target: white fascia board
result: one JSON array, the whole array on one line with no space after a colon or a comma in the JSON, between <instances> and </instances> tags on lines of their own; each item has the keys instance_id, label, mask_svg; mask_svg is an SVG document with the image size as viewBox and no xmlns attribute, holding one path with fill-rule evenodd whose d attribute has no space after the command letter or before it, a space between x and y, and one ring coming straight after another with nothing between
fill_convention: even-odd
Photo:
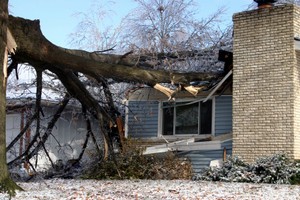
<instances>
[{"instance_id":1,"label":"white fascia board","mask_svg":"<svg viewBox=\"0 0 300 200\"><path fill-rule=\"evenodd\" d=\"M181 151L185 151L202 150L217 150L221 149L221 142L219 141L210 141L206 142L196 142L192 144L184 146L182 145L176 147L176 150Z\"/></svg>"},{"instance_id":2,"label":"white fascia board","mask_svg":"<svg viewBox=\"0 0 300 200\"><path fill-rule=\"evenodd\" d=\"M199 142L193 142L189 143L181 141L176 142L178 143L172 143L154 146L146 148L146 150L142 153L145 155L150 154L161 153L169 151L187 151L206 150L217 150L221 149L221 141L217 141Z\"/></svg>"},{"instance_id":3,"label":"white fascia board","mask_svg":"<svg viewBox=\"0 0 300 200\"><path fill-rule=\"evenodd\" d=\"M178 141L165 144L155 145L156 146L147 147L147 149L156 149L165 148L165 147L169 148L173 147L177 145L189 145L190 143L194 143L195 141L195 139L193 138L189 138L191 139L183 140Z\"/></svg>"},{"instance_id":4,"label":"white fascia board","mask_svg":"<svg viewBox=\"0 0 300 200\"><path fill-rule=\"evenodd\" d=\"M205 102L211 98L211 96L215 95L214 94L220 87L228 78L233 72L232 68L226 75L215 87L210 93L204 100L203 102Z\"/></svg>"},{"instance_id":5,"label":"white fascia board","mask_svg":"<svg viewBox=\"0 0 300 200\"><path fill-rule=\"evenodd\" d=\"M170 151L172 151L170 148L166 147L158 149L150 149L146 148L146 149L143 153L143 155L155 154L160 153L164 153Z\"/></svg>"}]
</instances>

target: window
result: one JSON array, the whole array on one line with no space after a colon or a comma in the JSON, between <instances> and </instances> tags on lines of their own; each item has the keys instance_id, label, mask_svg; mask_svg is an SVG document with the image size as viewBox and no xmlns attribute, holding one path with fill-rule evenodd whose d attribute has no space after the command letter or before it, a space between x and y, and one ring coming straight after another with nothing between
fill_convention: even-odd
<instances>
[{"instance_id":1,"label":"window","mask_svg":"<svg viewBox=\"0 0 300 200\"><path fill-rule=\"evenodd\" d=\"M167 102L163 103L163 120L162 135L175 135L198 134L211 134L212 116L212 101L210 100L204 103L200 102L194 103L192 104L188 102L172 103Z\"/></svg>"}]
</instances>

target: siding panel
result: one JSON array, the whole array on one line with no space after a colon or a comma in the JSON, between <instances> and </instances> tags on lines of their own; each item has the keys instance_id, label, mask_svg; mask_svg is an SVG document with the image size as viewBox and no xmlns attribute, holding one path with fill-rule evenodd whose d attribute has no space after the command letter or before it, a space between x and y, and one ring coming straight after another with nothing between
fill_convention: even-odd
<instances>
[{"instance_id":1,"label":"siding panel","mask_svg":"<svg viewBox=\"0 0 300 200\"><path fill-rule=\"evenodd\" d=\"M215 98L215 135L217 136L231 132L232 132L232 96L220 96Z\"/></svg>"},{"instance_id":2,"label":"siding panel","mask_svg":"<svg viewBox=\"0 0 300 200\"><path fill-rule=\"evenodd\" d=\"M184 152L179 153L180 156L183 157L187 157L192 162L193 172L194 174L202 172L200 171L202 170L208 167L209 167L211 161L214 160L219 159L223 159L223 151L224 147L226 148L227 156L230 155L231 157L232 153L232 140L226 140L228 141L224 141L221 145L221 149L219 150L196 151Z\"/></svg>"},{"instance_id":3,"label":"siding panel","mask_svg":"<svg viewBox=\"0 0 300 200\"><path fill-rule=\"evenodd\" d=\"M128 110L129 108L128 117L128 135L129 137L138 138L157 137L158 129L158 122L159 102L157 101L129 101L128 104Z\"/></svg>"}]
</instances>

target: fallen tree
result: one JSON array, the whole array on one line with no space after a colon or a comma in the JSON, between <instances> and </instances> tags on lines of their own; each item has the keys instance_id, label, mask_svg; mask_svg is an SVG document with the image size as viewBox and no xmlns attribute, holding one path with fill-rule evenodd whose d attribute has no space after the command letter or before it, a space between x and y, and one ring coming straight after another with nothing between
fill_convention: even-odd
<instances>
[{"instance_id":1,"label":"fallen tree","mask_svg":"<svg viewBox=\"0 0 300 200\"><path fill-rule=\"evenodd\" d=\"M140 62L139 61L140 56L128 54L123 55L101 54L94 52L89 52L81 50L74 50L62 48L55 45L48 41L43 35L40 30L39 20L33 21L17 17L9 16L9 22L8 26L12 33L18 45L18 47L13 59L19 62L26 62L33 65L37 65L50 70L52 68L67 69L82 73L96 78L100 77L111 78L117 81L145 83L150 86L153 86L158 83L167 83L184 84L188 85L193 81L197 81L210 80L219 76L219 74L207 73L186 73L172 72L161 70L145 69L141 67L148 65Z\"/></svg>"},{"instance_id":2,"label":"fallen tree","mask_svg":"<svg viewBox=\"0 0 300 200\"><path fill-rule=\"evenodd\" d=\"M215 73L194 73L196 72L187 73L150 69L151 63L149 62L140 55L136 55L130 52L123 55L103 54L96 52L91 52L61 48L53 44L44 37L40 29L40 25L38 19L34 21L12 16L8 16L1 21L8 23L2 23L2 30L10 30L13 38L17 46L16 51L10 54L12 61L8 68L10 72L17 68L18 64L27 63L35 68L39 75L43 70L48 70L55 74L65 87L70 95L78 100L86 110L98 120L99 124L99 128L103 136L105 144L104 157L108 156L110 150L112 149L105 124L113 119L111 115L101 106L89 92L76 74L79 72L100 82L104 79L110 78L116 81L135 83L142 83L155 88L163 92L170 98L174 96L179 89L183 88L195 95L199 90L207 88L205 87L195 88L189 84L194 81L210 81L218 78L222 75ZM44 147L42 143L31 152L27 148L26 152L31 156L41 148ZM170 83L177 86L178 89L170 89L164 86L160 85L162 83ZM1 163L7 163L4 158L5 154L5 150L1 149L0 154L2 157ZM37 110L39 106L38 102L41 97L41 91L37 89ZM8 172L5 179L0 177L0 183L3 185L8 178ZM6 38L2 37L2 46L1 50L5 49L5 44ZM3 77L3 91L5 91L5 73L4 72ZM5 147L5 139L0 140L0 146ZM4 188L4 190L12 191L17 188L15 186L10 188ZM1 105L5 105L5 92L2 95L3 102ZM1 115L2 119L5 119L5 110ZM1 136L5 136L5 128L1 132ZM7 172L7 167L2 170ZM7 33L3 31L3 37ZM37 129L36 135L40 135ZM6 69L6 65L2 66ZM38 109L35 113L39 113ZM40 83L40 80L36 82Z\"/></svg>"}]
</instances>

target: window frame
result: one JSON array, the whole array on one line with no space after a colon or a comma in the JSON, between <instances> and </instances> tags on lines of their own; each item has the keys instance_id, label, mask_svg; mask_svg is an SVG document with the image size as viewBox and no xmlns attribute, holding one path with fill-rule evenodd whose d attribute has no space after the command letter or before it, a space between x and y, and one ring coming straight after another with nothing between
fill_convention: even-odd
<instances>
[{"instance_id":1,"label":"window frame","mask_svg":"<svg viewBox=\"0 0 300 200\"><path fill-rule=\"evenodd\" d=\"M176 110L174 106L173 108L173 134L171 135L165 135L163 134L164 126L164 103L167 103L167 101L161 101L159 105L160 106L159 113L159 129L158 135L159 137L168 138L183 138L190 137L201 138L205 138L210 136L214 136L215 128L215 102L215 97L212 97L208 100L211 100L211 133L209 134L198 134L201 130L201 118L199 114L202 111L200 109L200 102L204 102L205 98L199 99L195 101L194 99L182 100L177 100L176 103L186 103L187 105L197 103L198 105L198 115L199 115L198 120L198 133L196 134L176 134L176 127L174 124L176 124Z\"/></svg>"}]
</instances>

